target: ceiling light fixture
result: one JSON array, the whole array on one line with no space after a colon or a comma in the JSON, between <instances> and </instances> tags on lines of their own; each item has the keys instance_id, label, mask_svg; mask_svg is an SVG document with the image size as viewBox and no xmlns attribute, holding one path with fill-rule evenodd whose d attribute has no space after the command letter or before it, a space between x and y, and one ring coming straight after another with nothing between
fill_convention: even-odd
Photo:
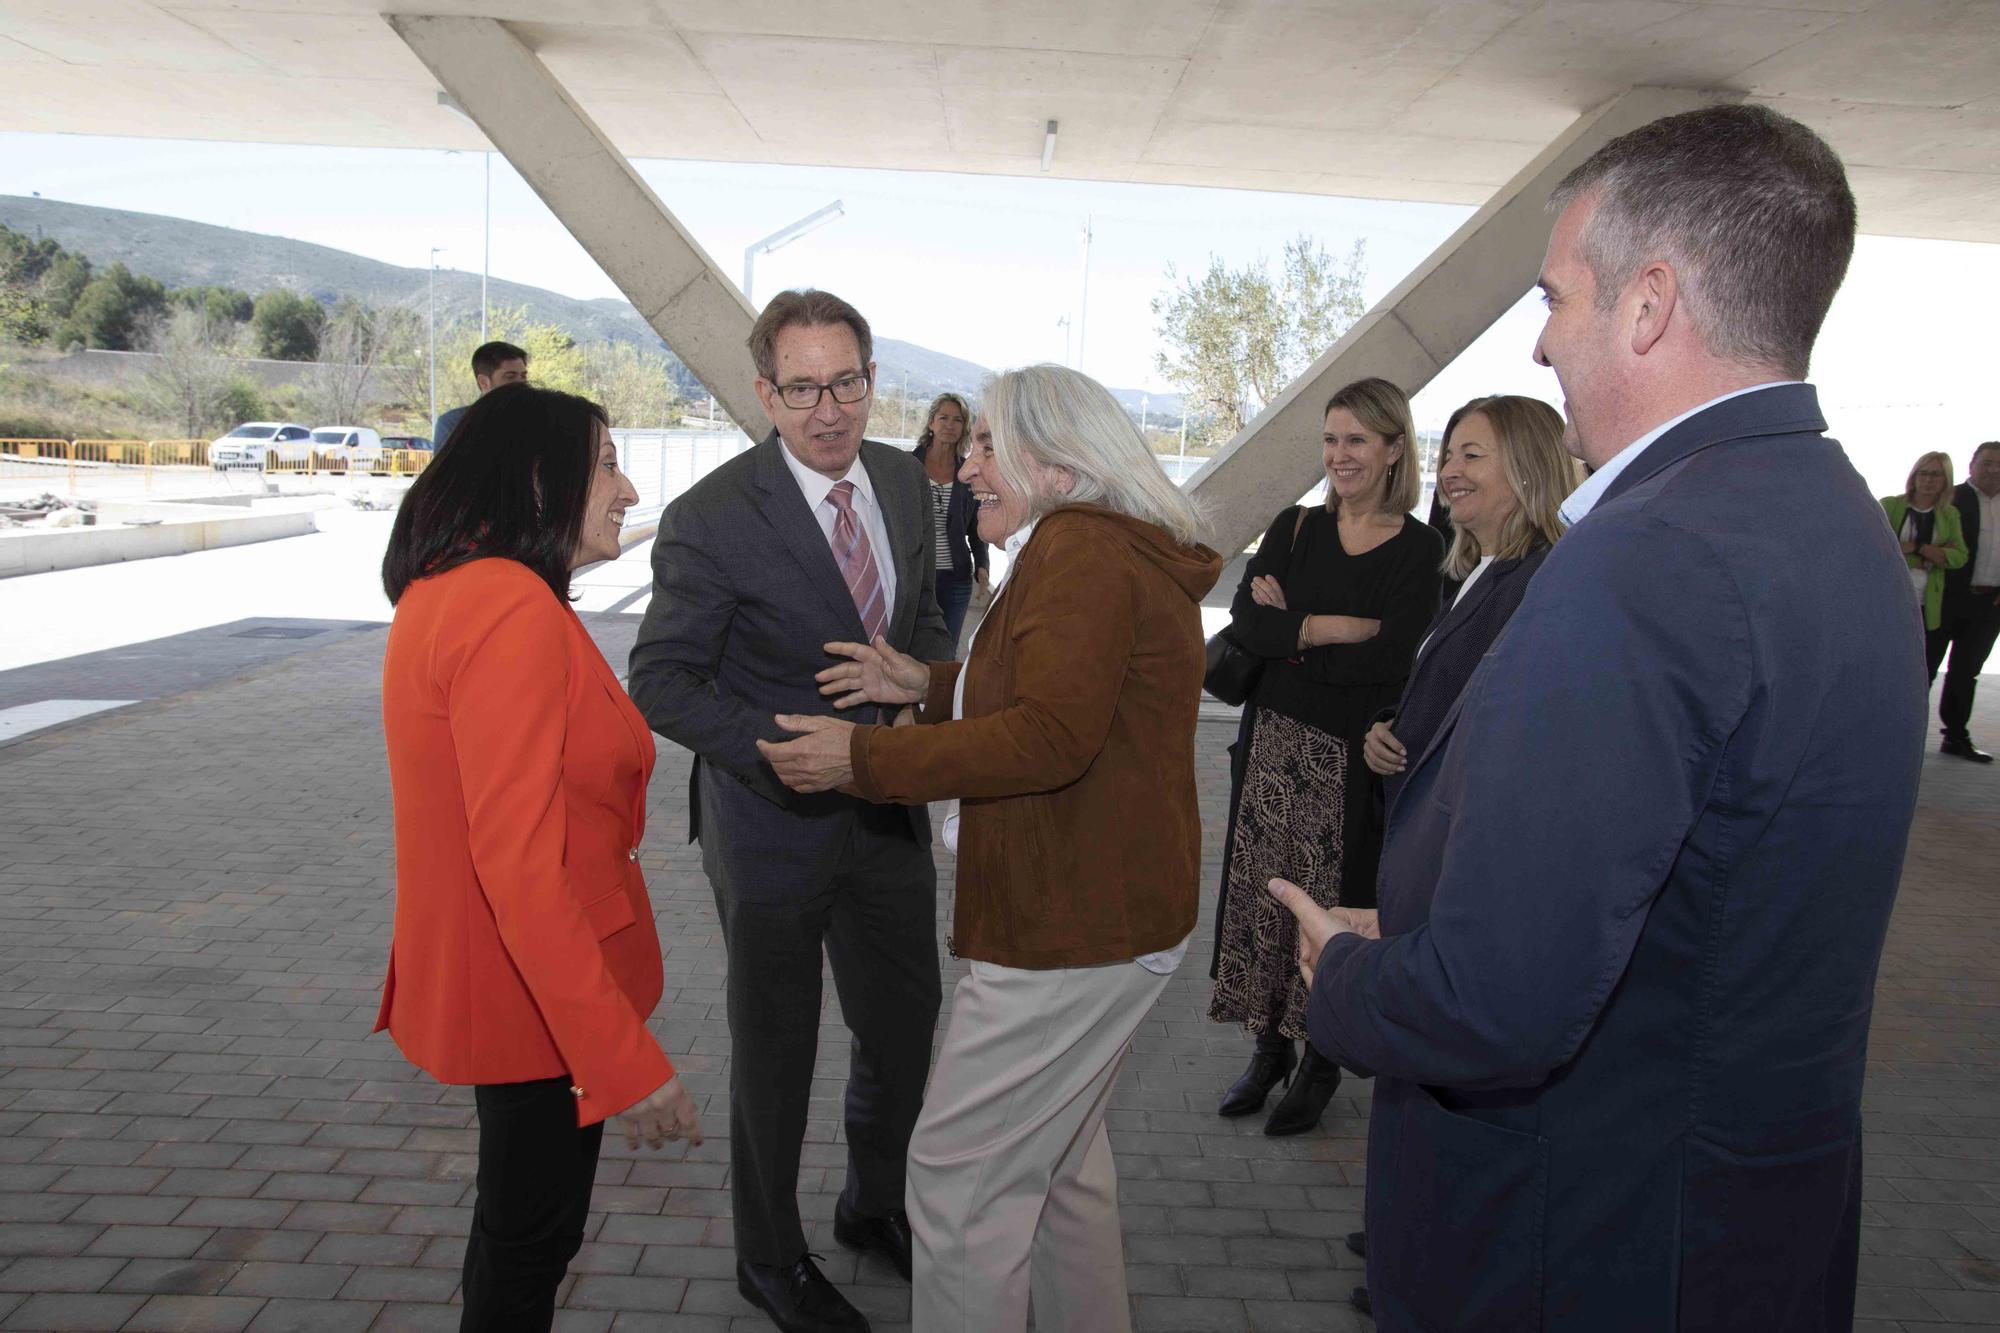
<instances>
[{"instance_id":1,"label":"ceiling light fixture","mask_svg":"<svg viewBox=\"0 0 2000 1333\"><path fill-rule=\"evenodd\" d=\"M1058 121L1051 119L1046 122L1045 137L1041 155L1040 170L1045 173L1050 170L1056 146L1058 130Z\"/></svg>"}]
</instances>

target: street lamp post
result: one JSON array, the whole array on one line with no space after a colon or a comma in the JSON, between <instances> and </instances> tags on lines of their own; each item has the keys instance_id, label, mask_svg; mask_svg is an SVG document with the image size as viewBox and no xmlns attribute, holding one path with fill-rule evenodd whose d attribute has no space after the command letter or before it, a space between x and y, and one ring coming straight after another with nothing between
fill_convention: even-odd
<instances>
[{"instance_id":1,"label":"street lamp post","mask_svg":"<svg viewBox=\"0 0 2000 1333\"><path fill-rule=\"evenodd\" d=\"M754 266L757 255L775 251L844 214L844 203L838 199L745 248L744 254L743 291L747 300L755 307L754 284Z\"/></svg>"},{"instance_id":2,"label":"street lamp post","mask_svg":"<svg viewBox=\"0 0 2000 1333\"><path fill-rule=\"evenodd\" d=\"M429 347L430 421L434 429L437 418L436 335L435 279L437 270L436 256L444 251L444 247L432 247L430 251L429 292Z\"/></svg>"},{"instance_id":3,"label":"street lamp post","mask_svg":"<svg viewBox=\"0 0 2000 1333\"><path fill-rule=\"evenodd\" d=\"M1082 372L1087 354L1087 314L1089 291L1090 251L1093 237L1092 216L1087 214L1082 233L1082 283L1076 331L1076 369Z\"/></svg>"},{"instance_id":4,"label":"street lamp post","mask_svg":"<svg viewBox=\"0 0 2000 1333\"><path fill-rule=\"evenodd\" d=\"M491 153L489 149L484 154L484 250L482 266L481 301L481 344L488 339L488 282L490 270L491 212ZM461 104L449 92L441 90L436 95L437 105L453 112L478 128L476 123ZM453 155L456 150L446 150L447 155Z\"/></svg>"},{"instance_id":5,"label":"street lamp post","mask_svg":"<svg viewBox=\"0 0 2000 1333\"><path fill-rule=\"evenodd\" d=\"M488 340L488 285L490 269L491 237L491 168L492 152L483 154L485 161L484 205L484 247L482 260L480 339L482 344Z\"/></svg>"}]
</instances>

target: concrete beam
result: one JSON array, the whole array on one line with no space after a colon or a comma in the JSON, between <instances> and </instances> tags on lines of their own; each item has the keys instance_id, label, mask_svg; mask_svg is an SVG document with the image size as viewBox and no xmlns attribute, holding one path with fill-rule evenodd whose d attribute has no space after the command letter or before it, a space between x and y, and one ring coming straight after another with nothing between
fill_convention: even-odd
<instances>
[{"instance_id":1,"label":"concrete beam","mask_svg":"<svg viewBox=\"0 0 2000 1333\"><path fill-rule=\"evenodd\" d=\"M754 439L769 427L754 390L755 373L744 346L755 315L748 301L521 39L496 19L392 15L384 18L468 115L729 414Z\"/></svg>"},{"instance_id":2,"label":"concrete beam","mask_svg":"<svg viewBox=\"0 0 2000 1333\"><path fill-rule=\"evenodd\" d=\"M1219 551L1237 552L1263 532L1273 513L1313 487L1322 474L1323 404L1342 384L1377 375L1415 394L1517 302L1536 281L1552 223L1545 206L1559 181L1606 142L1656 118L1713 103L1724 95L1664 89L1636 89L1588 112L1532 161L1227 444L1188 484L1208 510Z\"/></svg>"}]
</instances>

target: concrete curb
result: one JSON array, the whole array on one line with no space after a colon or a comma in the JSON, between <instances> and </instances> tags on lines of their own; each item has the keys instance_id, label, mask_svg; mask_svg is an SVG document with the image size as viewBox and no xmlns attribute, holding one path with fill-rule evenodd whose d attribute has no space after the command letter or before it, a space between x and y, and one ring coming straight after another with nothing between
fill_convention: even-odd
<instances>
[{"instance_id":1,"label":"concrete curb","mask_svg":"<svg viewBox=\"0 0 2000 1333\"><path fill-rule=\"evenodd\" d=\"M186 553L308 534L317 530L313 510L270 514L216 514L130 527L87 527L53 530L0 530L0 578Z\"/></svg>"}]
</instances>

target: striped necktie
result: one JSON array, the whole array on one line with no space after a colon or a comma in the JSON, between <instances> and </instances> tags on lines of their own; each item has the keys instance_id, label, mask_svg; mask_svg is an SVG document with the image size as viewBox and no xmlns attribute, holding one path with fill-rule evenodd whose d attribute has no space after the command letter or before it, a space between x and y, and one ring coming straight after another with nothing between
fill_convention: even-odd
<instances>
[{"instance_id":1,"label":"striped necktie","mask_svg":"<svg viewBox=\"0 0 2000 1333\"><path fill-rule=\"evenodd\" d=\"M876 559L866 531L853 510L854 484L844 479L833 486L827 498L837 510L831 541L832 551L845 580L869 642L887 631L888 612Z\"/></svg>"}]
</instances>

